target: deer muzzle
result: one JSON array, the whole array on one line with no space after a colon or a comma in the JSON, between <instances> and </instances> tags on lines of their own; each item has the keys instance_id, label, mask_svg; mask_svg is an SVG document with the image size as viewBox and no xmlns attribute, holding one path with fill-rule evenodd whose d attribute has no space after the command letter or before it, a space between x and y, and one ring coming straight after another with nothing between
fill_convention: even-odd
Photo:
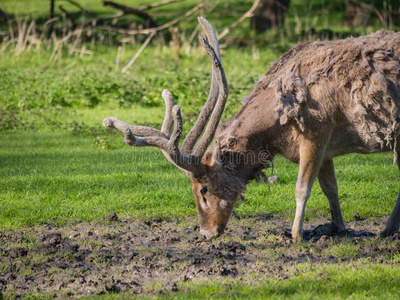
<instances>
[{"instance_id":1,"label":"deer muzzle","mask_svg":"<svg viewBox=\"0 0 400 300\"><path fill-rule=\"evenodd\" d=\"M206 239L209 240L211 240L218 237L220 234L217 230L213 231L209 231L201 229L200 232L201 236Z\"/></svg>"}]
</instances>

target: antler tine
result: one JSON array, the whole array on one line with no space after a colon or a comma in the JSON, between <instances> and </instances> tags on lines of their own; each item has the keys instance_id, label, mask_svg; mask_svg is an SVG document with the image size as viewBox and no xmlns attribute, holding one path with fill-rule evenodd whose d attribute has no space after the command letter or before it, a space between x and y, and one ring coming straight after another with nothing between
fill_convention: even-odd
<instances>
[{"instance_id":1,"label":"antler tine","mask_svg":"<svg viewBox=\"0 0 400 300\"><path fill-rule=\"evenodd\" d=\"M198 20L199 22L202 26L206 33L206 35L209 41L210 46L211 45L215 52L219 60L221 59L220 49L218 39L214 29L212 25L203 17L198 17Z\"/></svg>"},{"instance_id":2,"label":"antler tine","mask_svg":"<svg viewBox=\"0 0 400 300\"><path fill-rule=\"evenodd\" d=\"M168 90L164 89L162 93L162 96L165 102L166 109L165 116L161 129L161 132L167 136L168 137L170 137L171 130L173 123L172 113L172 109L174 106L173 96L172 95Z\"/></svg>"},{"instance_id":3,"label":"antler tine","mask_svg":"<svg viewBox=\"0 0 400 300\"><path fill-rule=\"evenodd\" d=\"M219 91L218 83L215 76L213 68L212 73L212 78L209 95L207 100L203 107L202 111L200 112L199 116L194 125L186 137L182 145L182 152L186 154L190 154L196 142L201 135L204 129L215 106L218 97ZM211 24L203 17L199 17L198 20L204 29L208 39L216 54L220 61L221 57L219 46L218 39L214 30Z\"/></svg>"},{"instance_id":4,"label":"antler tine","mask_svg":"<svg viewBox=\"0 0 400 300\"><path fill-rule=\"evenodd\" d=\"M114 117L108 117L103 120L103 126L113 128L125 133L125 129L128 128L130 129L133 135L142 137L146 136L159 137L166 139L170 138L169 137L173 122L172 114L172 110L174 103L172 95L169 91L165 89L162 93L163 98L165 103L166 109L165 115L161 131L154 128L149 127L145 126L132 125L124 122Z\"/></svg>"},{"instance_id":5,"label":"antler tine","mask_svg":"<svg viewBox=\"0 0 400 300\"><path fill-rule=\"evenodd\" d=\"M167 136L159 130L145 126L141 126L133 125L126 123L114 117L108 117L103 120L103 126L107 127L114 128L122 132L124 132L125 128L129 128L135 135L140 136L152 136L164 138L167 138Z\"/></svg>"},{"instance_id":6,"label":"antler tine","mask_svg":"<svg viewBox=\"0 0 400 300\"><path fill-rule=\"evenodd\" d=\"M167 148L168 140L164 138L160 137L139 137L133 134L130 128L126 127L123 131L124 135L124 142L128 145L132 146L141 147L153 146L161 149L165 149Z\"/></svg>"},{"instance_id":7,"label":"antler tine","mask_svg":"<svg viewBox=\"0 0 400 300\"><path fill-rule=\"evenodd\" d=\"M153 146L161 149L166 158L172 163L184 171L190 173L194 176L199 176L205 172L205 167L202 163L201 160L193 156L185 156L179 149L179 143L183 130L182 119L179 105L174 105L172 94L165 89L162 94L166 105L166 113L162 127L162 132L156 129L148 127L131 125L112 117L104 119L103 126L115 128L124 133L124 139L125 143L131 146L142 147L148 147ZM173 133L170 135L172 124L174 125ZM138 132L143 135L139 138ZM146 133L150 135L145 136Z\"/></svg>"},{"instance_id":8,"label":"antler tine","mask_svg":"<svg viewBox=\"0 0 400 300\"><path fill-rule=\"evenodd\" d=\"M198 142L192 154L197 157L202 157L214 137L214 135L221 117L224 110L229 91L228 90L228 85L223 67L214 50L208 42L201 36L199 36L200 42L209 55L212 62L214 72L219 88L219 95L214 109L212 113L206 129L203 135Z\"/></svg>"}]
</instances>

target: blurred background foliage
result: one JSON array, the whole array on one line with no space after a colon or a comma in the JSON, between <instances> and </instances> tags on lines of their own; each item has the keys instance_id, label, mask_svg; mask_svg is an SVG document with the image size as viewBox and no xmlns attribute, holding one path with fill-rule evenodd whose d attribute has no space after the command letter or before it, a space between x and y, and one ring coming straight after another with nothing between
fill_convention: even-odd
<instances>
[{"instance_id":1,"label":"blurred background foliage","mask_svg":"<svg viewBox=\"0 0 400 300\"><path fill-rule=\"evenodd\" d=\"M343 38L370 33L380 29L396 30L400 29L400 1L396 0L255 0L200 1L196 0L124 0L110 1L88 0L0 0L0 117L0 130L13 129L18 124L34 127L41 123L48 111L59 111L66 108L76 109L100 107L113 107L128 108L135 103L143 107L155 107L164 105L160 95L163 88L171 89L177 103L184 105L183 114L189 122L193 122L200 107L207 96L211 70L207 58L202 49L198 48L197 35L201 33L196 17L200 15L205 16L213 25L218 33L224 35L220 40L224 64L230 85L230 101L224 118L232 116L240 107L240 99L252 90L253 84L268 68L270 64L294 45L301 42ZM125 67L135 54L140 54L130 68ZM150 42L147 47L140 49L147 38ZM36 120L32 115L41 115L40 120ZM51 124L57 124L58 117ZM20 122L10 122L17 118Z\"/></svg>"}]
</instances>

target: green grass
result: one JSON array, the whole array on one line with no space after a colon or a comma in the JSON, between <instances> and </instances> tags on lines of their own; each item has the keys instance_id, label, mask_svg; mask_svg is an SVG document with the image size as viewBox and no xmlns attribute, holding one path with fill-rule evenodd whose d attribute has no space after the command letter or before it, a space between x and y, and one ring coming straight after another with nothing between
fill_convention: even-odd
<instances>
[{"instance_id":1,"label":"green grass","mask_svg":"<svg viewBox=\"0 0 400 300\"><path fill-rule=\"evenodd\" d=\"M114 135L109 131L101 131L94 136L83 132L75 133L64 130L42 131L36 132L8 132L0 136L0 143L7 146L0 149L0 228L9 228L39 224L50 220L60 225L67 223L70 219L97 220L111 213L129 214L142 218L161 216L179 218L187 214L195 214L195 208L190 181L184 174L167 162L158 149L134 149L125 145L120 134ZM355 210L363 217L381 216L389 214L393 208L398 187L397 171L391 162L391 154L369 156L353 155L338 158L336 162L339 191L345 220L350 221ZM237 214L252 214L256 212L269 212L293 217L295 208L294 191L298 167L279 156L275 162L275 173L280 177L280 183L272 185L270 194L267 186L251 183L246 192L246 202L237 206L236 210ZM328 216L328 203L319 186L315 184L307 209L306 218L313 217ZM96 110L99 119L107 114ZM156 109L143 109L143 115Z\"/></svg>"},{"instance_id":2,"label":"green grass","mask_svg":"<svg viewBox=\"0 0 400 300\"><path fill-rule=\"evenodd\" d=\"M101 218L113 211L141 216L158 215L162 206L165 216L171 213L175 215L195 211L190 196L190 187L186 178L166 162L156 150L144 149L133 153L131 149L123 147L121 141L115 141L121 149L105 151L99 148L92 137L84 136L77 136L67 133L19 133L2 135L1 143L9 146L1 151L1 196L0 201L1 227L17 227L22 225L29 226L48 221L53 218L56 223L61 224L73 219L91 220Z\"/></svg>"}]
</instances>

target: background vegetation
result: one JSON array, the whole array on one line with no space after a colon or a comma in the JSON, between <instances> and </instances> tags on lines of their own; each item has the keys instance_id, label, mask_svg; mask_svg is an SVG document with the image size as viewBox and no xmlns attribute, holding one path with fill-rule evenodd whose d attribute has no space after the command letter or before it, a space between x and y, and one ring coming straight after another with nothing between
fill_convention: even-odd
<instances>
[{"instance_id":1,"label":"background vegetation","mask_svg":"<svg viewBox=\"0 0 400 300\"><path fill-rule=\"evenodd\" d=\"M143 218L166 216L176 218L196 213L189 178L168 163L157 149L134 149L125 145L120 134L103 128L101 124L104 117L113 116L130 123L160 127L163 119L162 90L166 88L172 92L176 102L182 106L184 123L186 133L194 122L208 92L211 70L208 59L202 49L198 48L196 38L198 26L194 16L205 15L219 32L234 22L250 8L252 1L239 0L221 1L203 1L205 5L199 12L157 35L126 73L120 71L131 60L146 39L145 35L132 36L96 29L84 32L78 38L59 43L74 28L57 5L55 12L59 19L54 25L53 35L45 31L45 24L48 19L49 2L41 0L23 1L2 0L0 6L13 20L0 25L0 228L5 229L36 225L51 222L61 226L75 219L98 220L113 212ZM223 40L222 59L230 86L229 100L223 119L227 120L239 110L241 97L250 93L255 82L281 54L299 42L371 33L383 27L382 22L370 11L364 27L345 25L346 0L292 0L284 27L257 34L249 29L249 18L234 29ZM394 206L398 187L398 173L392 162L392 154L366 156L350 155L335 159L341 202L345 220L352 220L355 211L365 218L388 215ZM246 202L237 204L237 215L269 212L290 218L294 217L294 190L298 167L278 157L275 162L275 173L280 179L269 191L268 187L251 183L246 193ZM187 0L151 10L151 15L159 25L173 20L202 1ZM329 219L329 205L317 183L307 206L306 218L321 217ZM374 4L387 18L386 29L399 30L396 17L399 13L399 4L395 1L376 1L367 4ZM88 11L98 17L108 16L119 11L100 5L98 0L78 1ZM78 22L91 18L69 2L58 1ZM132 22L141 22L137 17L130 16L117 20L116 25L128 28ZM155 1L151 0L118 1L135 8ZM28 37L27 30L33 20L36 39L23 41Z\"/></svg>"}]
</instances>

